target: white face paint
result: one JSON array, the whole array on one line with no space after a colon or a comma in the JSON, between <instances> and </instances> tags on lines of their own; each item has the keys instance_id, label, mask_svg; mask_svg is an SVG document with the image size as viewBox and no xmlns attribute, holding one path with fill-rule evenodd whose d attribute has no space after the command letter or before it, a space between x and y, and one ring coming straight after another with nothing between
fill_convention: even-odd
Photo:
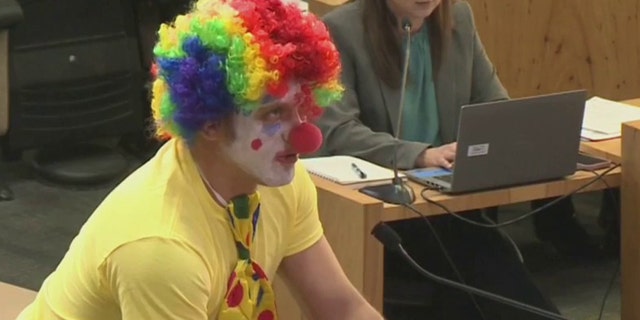
<instances>
[{"instance_id":1,"label":"white face paint","mask_svg":"<svg viewBox=\"0 0 640 320\"><path fill-rule=\"evenodd\" d=\"M291 129L300 124L301 120L298 114L295 99L298 90L292 90L284 98L268 102L249 115L237 114L233 117L233 129L236 137L226 148L226 152L230 159L238 164L241 169L257 180L259 184L275 187L285 185L292 181L294 174L294 166L299 156L287 142Z\"/></svg>"}]
</instances>

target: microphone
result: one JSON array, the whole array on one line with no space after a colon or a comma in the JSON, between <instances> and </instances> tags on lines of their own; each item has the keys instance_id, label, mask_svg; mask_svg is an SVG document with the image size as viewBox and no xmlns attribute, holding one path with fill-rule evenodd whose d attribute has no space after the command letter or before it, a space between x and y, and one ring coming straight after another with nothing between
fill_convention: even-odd
<instances>
[{"instance_id":1,"label":"microphone","mask_svg":"<svg viewBox=\"0 0 640 320\"><path fill-rule=\"evenodd\" d=\"M550 319L568 320L561 315L498 295L444 278L438 276L431 273L420 266L406 251L402 245L400 236L389 226L385 222L380 222L373 228L372 233L377 240L381 242L386 249L400 253L411 266L426 277L435 282L479 296L522 310Z\"/></svg>"},{"instance_id":2,"label":"microphone","mask_svg":"<svg viewBox=\"0 0 640 320\"><path fill-rule=\"evenodd\" d=\"M403 18L401 22L402 29L405 31L409 31L410 33L412 26L411 21L407 18Z\"/></svg>"},{"instance_id":3,"label":"microphone","mask_svg":"<svg viewBox=\"0 0 640 320\"><path fill-rule=\"evenodd\" d=\"M408 17L401 20L401 25L406 37L406 44L403 62L402 79L400 90L399 112L396 125L396 129L394 135L394 140L393 161L392 165L394 175L390 184L379 185L375 186L363 187L359 191L370 196L387 203L398 204L410 204L414 202L415 198L412 189L406 186L398 174L398 167L397 163L399 139L401 128L403 113L409 62L411 50L411 35L412 25Z\"/></svg>"}]
</instances>

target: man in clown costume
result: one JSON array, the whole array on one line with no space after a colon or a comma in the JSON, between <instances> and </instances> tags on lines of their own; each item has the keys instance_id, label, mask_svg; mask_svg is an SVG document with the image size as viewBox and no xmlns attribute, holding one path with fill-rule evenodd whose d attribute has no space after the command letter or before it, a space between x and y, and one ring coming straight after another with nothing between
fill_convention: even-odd
<instances>
[{"instance_id":1,"label":"man in clown costume","mask_svg":"<svg viewBox=\"0 0 640 320\"><path fill-rule=\"evenodd\" d=\"M297 162L299 154L315 151L322 144L319 130L309 122L321 115L322 108L341 98L342 88L338 82L340 70L339 56L324 25L315 16L302 14L294 5L285 5L278 0L199 0L187 14L177 17L173 24L161 26L154 51L155 59L152 107L158 136L167 140L155 156L113 190L85 223L57 268L44 282L34 302L23 311L18 319L42 319L141 320L184 319L261 320L278 319L271 279L279 272L286 276L314 319L381 319L380 315L369 305L348 281L324 237L317 210L315 188L306 171Z\"/></svg>"}]
</instances>

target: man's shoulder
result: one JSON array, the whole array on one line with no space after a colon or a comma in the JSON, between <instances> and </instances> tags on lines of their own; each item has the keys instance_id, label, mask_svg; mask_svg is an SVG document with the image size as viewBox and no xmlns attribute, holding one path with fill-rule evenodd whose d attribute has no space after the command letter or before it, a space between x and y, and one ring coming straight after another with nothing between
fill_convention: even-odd
<instances>
[{"instance_id":1,"label":"man's shoulder","mask_svg":"<svg viewBox=\"0 0 640 320\"><path fill-rule=\"evenodd\" d=\"M174 261L180 260L184 264L197 264L204 263L204 261L196 248L184 240L173 237L165 236L147 236L130 240L121 244L109 253L109 257L122 263L127 263L129 262L141 264L148 263L155 263L158 256L162 257L167 260Z\"/></svg>"},{"instance_id":2,"label":"man's shoulder","mask_svg":"<svg viewBox=\"0 0 640 320\"><path fill-rule=\"evenodd\" d=\"M210 273L206 262L198 251L183 241L164 237L148 237L124 243L113 250L106 258L101 266L102 272L112 288L118 288L119 292L130 291L144 291L156 295L160 298L170 300L171 296L167 295L167 289L176 290L188 295L194 295L198 292L211 292Z\"/></svg>"},{"instance_id":3,"label":"man's shoulder","mask_svg":"<svg viewBox=\"0 0 640 320\"><path fill-rule=\"evenodd\" d=\"M109 193L94 212L86 224L91 232L91 236L104 240L105 244L109 243L114 247L133 240L150 236L161 236L173 234L180 225L181 219L181 212L189 212L193 216L197 206L193 189L189 187L181 173L176 162L167 160L166 150L161 150L158 154L134 171Z\"/></svg>"},{"instance_id":4,"label":"man's shoulder","mask_svg":"<svg viewBox=\"0 0 640 320\"><path fill-rule=\"evenodd\" d=\"M141 165L127 176L121 183L114 188L103 202L104 205L117 206L125 205L131 208L137 207L148 208L165 200L165 196L170 195L175 192L184 192L189 194L189 192L183 188L185 179L183 174L180 169L180 160L175 155L175 144L168 142L150 159Z\"/></svg>"}]
</instances>

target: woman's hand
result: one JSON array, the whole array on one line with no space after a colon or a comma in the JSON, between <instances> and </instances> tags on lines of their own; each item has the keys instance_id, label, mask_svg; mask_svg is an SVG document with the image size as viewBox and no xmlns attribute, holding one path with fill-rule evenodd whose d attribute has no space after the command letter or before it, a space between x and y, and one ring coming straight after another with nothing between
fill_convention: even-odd
<instances>
[{"instance_id":1,"label":"woman's hand","mask_svg":"<svg viewBox=\"0 0 640 320\"><path fill-rule=\"evenodd\" d=\"M416 160L416 167L441 167L447 169L453 169L453 162L455 158L457 144L458 143L454 142L449 144L443 145L439 147L429 148L424 151L420 154Z\"/></svg>"}]
</instances>

